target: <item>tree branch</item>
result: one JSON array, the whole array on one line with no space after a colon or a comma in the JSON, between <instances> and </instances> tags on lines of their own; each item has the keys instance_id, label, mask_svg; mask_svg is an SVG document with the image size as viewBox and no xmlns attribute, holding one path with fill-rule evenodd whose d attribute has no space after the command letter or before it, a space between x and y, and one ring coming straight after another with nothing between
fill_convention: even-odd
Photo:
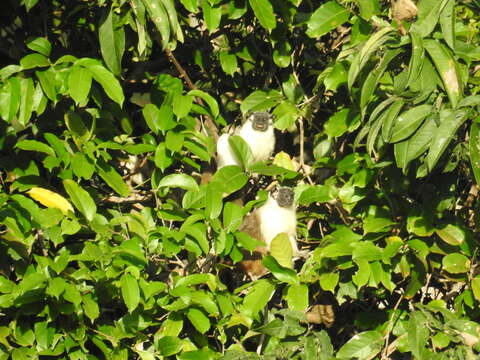
<instances>
[{"instance_id":1,"label":"tree branch","mask_svg":"<svg viewBox=\"0 0 480 360\"><path fill-rule=\"evenodd\" d=\"M165 49L166 54L171 63L173 63L181 78L183 78L189 89L192 90L197 89L197 88L192 81L187 73L171 51L170 49ZM218 139L218 130L215 124L209 116L205 116L205 124L211 134L216 142ZM204 105L203 100L197 97L198 104Z\"/></svg>"}]
</instances>

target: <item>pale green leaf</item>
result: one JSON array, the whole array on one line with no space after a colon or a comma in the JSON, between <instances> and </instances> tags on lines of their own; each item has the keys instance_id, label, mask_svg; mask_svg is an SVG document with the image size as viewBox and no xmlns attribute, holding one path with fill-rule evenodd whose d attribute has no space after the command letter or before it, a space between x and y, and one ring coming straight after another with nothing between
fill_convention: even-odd
<instances>
[{"instance_id":1,"label":"pale green leaf","mask_svg":"<svg viewBox=\"0 0 480 360\"><path fill-rule=\"evenodd\" d=\"M125 34L122 26L118 26L116 23L116 18L113 7L111 7L101 23L99 27L99 40L101 53L106 65L112 73L118 76L121 74L122 67L121 63L125 47Z\"/></svg>"},{"instance_id":2,"label":"pale green leaf","mask_svg":"<svg viewBox=\"0 0 480 360\"><path fill-rule=\"evenodd\" d=\"M266 29L272 31L276 26L276 18L273 9L272 5L269 0L249 0L249 3L252 8L255 15L259 21L262 26Z\"/></svg>"},{"instance_id":3,"label":"pale green leaf","mask_svg":"<svg viewBox=\"0 0 480 360\"><path fill-rule=\"evenodd\" d=\"M140 300L140 293L138 283L136 279L129 273L124 273L120 279L121 292L124 302L127 307L129 312L131 312L137 308L139 304Z\"/></svg>"},{"instance_id":4,"label":"pale green leaf","mask_svg":"<svg viewBox=\"0 0 480 360\"><path fill-rule=\"evenodd\" d=\"M85 217L88 221L92 221L97 209L96 205L94 201L91 197L89 193L85 190L82 187L72 180L67 179L63 181L65 189L74 205Z\"/></svg>"},{"instance_id":5,"label":"pale green leaf","mask_svg":"<svg viewBox=\"0 0 480 360\"><path fill-rule=\"evenodd\" d=\"M307 35L310 37L319 37L327 33L341 25L348 20L350 15L347 9L346 9L340 5L335 1L328 1L320 6L311 16L307 23L308 30L307 31Z\"/></svg>"}]
</instances>

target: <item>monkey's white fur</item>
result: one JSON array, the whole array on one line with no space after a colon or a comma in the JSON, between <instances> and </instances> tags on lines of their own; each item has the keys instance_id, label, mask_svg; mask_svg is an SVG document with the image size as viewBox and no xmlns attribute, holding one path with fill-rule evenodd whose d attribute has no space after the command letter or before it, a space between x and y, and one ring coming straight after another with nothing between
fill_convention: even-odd
<instances>
[{"instance_id":1,"label":"monkey's white fur","mask_svg":"<svg viewBox=\"0 0 480 360\"><path fill-rule=\"evenodd\" d=\"M257 210L261 226L261 232L267 245L267 249L270 249L270 245L275 236L281 233L286 233L290 241L294 257L298 252L296 237L296 227L297 226L295 205L288 207L283 207L279 206L276 200L270 195L269 195L268 199L264 205Z\"/></svg>"},{"instance_id":2,"label":"monkey's white fur","mask_svg":"<svg viewBox=\"0 0 480 360\"><path fill-rule=\"evenodd\" d=\"M254 162L259 161L266 161L272 155L275 144L275 138L273 126L269 125L267 130L263 132L252 129L252 120L248 120L239 128L233 134L242 137L249 146L252 152ZM240 162L235 155L230 146L228 141L230 134L222 134L217 141L217 167L220 168L229 165L234 165L241 166Z\"/></svg>"},{"instance_id":3,"label":"monkey's white fur","mask_svg":"<svg viewBox=\"0 0 480 360\"><path fill-rule=\"evenodd\" d=\"M250 148L252 152L255 161L266 161L270 157L273 152L275 144L275 140L274 129L272 125L269 125L267 130L263 132L261 131L254 130L252 126L253 122L249 120L245 122L239 130L237 134L246 141Z\"/></svg>"},{"instance_id":4,"label":"monkey's white fur","mask_svg":"<svg viewBox=\"0 0 480 360\"><path fill-rule=\"evenodd\" d=\"M219 138L217 142L217 167L220 168L230 165L235 165L240 166L240 163L233 152L229 144L229 140L230 134L222 134Z\"/></svg>"}]
</instances>

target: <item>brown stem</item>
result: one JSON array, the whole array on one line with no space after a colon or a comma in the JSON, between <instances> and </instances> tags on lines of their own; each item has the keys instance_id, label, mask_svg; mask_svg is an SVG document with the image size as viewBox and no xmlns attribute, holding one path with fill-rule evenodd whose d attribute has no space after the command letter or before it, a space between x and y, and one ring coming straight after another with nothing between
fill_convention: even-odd
<instances>
[{"instance_id":1,"label":"brown stem","mask_svg":"<svg viewBox=\"0 0 480 360\"><path fill-rule=\"evenodd\" d=\"M186 71L178 61L170 49L166 49L165 52L168 58L174 65L180 75L181 78L183 78L189 89L192 90L197 89L197 88L190 78ZM218 139L218 130L215 124L212 119L208 116L206 116L206 126L216 142ZM202 99L198 98L199 104L204 105Z\"/></svg>"},{"instance_id":2,"label":"brown stem","mask_svg":"<svg viewBox=\"0 0 480 360\"><path fill-rule=\"evenodd\" d=\"M395 314L396 311L400 305L405 295L401 294L398 300L393 309L391 318L389 319L387 327L387 333L384 338L385 340L385 344L384 349L382 353L381 359L383 360L387 360L389 358L388 349L389 351L389 346L390 334L393 329Z\"/></svg>"}]
</instances>

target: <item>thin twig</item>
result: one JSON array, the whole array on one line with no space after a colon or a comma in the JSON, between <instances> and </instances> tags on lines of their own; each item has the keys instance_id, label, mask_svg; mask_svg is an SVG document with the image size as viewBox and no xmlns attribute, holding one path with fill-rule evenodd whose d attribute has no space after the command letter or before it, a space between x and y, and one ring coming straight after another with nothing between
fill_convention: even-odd
<instances>
[{"instance_id":1,"label":"thin twig","mask_svg":"<svg viewBox=\"0 0 480 360\"><path fill-rule=\"evenodd\" d=\"M428 291L429 285L432 275L432 273L428 273L426 279L426 284L424 286L424 290L422 290L422 296L421 294L420 304L423 304L423 302L425 298L425 296Z\"/></svg>"},{"instance_id":2,"label":"thin twig","mask_svg":"<svg viewBox=\"0 0 480 360\"><path fill-rule=\"evenodd\" d=\"M165 52L168 58L174 65L180 75L181 79L182 77L190 90L195 90L197 88L192 81L187 73L178 61L170 49L166 49ZM216 142L218 139L218 130L212 119L206 115L206 126L210 132ZM197 97L199 104L204 105L203 100Z\"/></svg>"},{"instance_id":3,"label":"thin twig","mask_svg":"<svg viewBox=\"0 0 480 360\"><path fill-rule=\"evenodd\" d=\"M304 135L303 118L301 117L300 116L299 121L300 151L300 156L299 160L302 171L310 184L310 185L314 185L313 181L310 177L306 168L304 160Z\"/></svg>"},{"instance_id":4,"label":"thin twig","mask_svg":"<svg viewBox=\"0 0 480 360\"><path fill-rule=\"evenodd\" d=\"M390 334L393 328L393 321L395 317L395 313L404 297L403 293L399 298L393 309L391 318L390 319L387 326L387 333L385 336L385 345L383 350L381 359L383 360L387 360L389 355L388 352Z\"/></svg>"}]
</instances>

